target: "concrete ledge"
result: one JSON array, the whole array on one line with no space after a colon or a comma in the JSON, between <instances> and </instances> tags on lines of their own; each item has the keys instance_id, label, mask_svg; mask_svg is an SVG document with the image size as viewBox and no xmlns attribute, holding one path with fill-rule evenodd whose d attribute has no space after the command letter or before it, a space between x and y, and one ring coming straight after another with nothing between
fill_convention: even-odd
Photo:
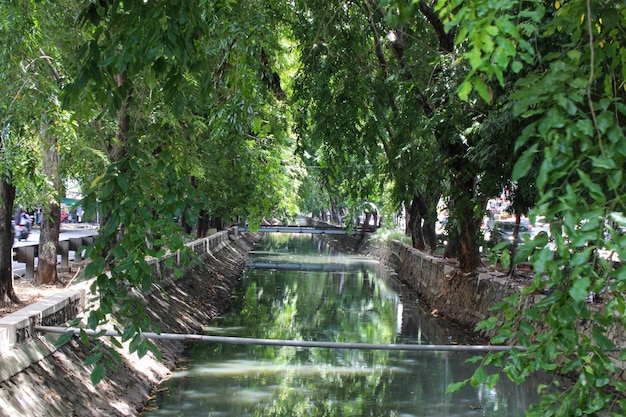
<instances>
[{"instance_id":1,"label":"concrete ledge","mask_svg":"<svg viewBox=\"0 0 626 417\"><path fill-rule=\"evenodd\" d=\"M85 290L78 290L74 291L63 291L38 302L30 305L14 313L0 319L0 381L4 381L44 358L56 350L54 342L59 336L49 335L37 335L33 328L38 325L60 325L74 319L85 308Z\"/></svg>"},{"instance_id":2,"label":"concrete ledge","mask_svg":"<svg viewBox=\"0 0 626 417\"><path fill-rule=\"evenodd\" d=\"M4 352L10 350L14 344L23 342L34 337L34 326L41 325L60 325L75 318L85 308L85 290L79 290L77 291L66 291L58 293L36 303L30 305L12 314L6 316L0 319L0 330L5 329L8 346L4 346L0 337L0 352Z\"/></svg>"},{"instance_id":3,"label":"concrete ledge","mask_svg":"<svg viewBox=\"0 0 626 417\"><path fill-rule=\"evenodd\" d=\"M4 328L0 328L0 357L5 354L9 352L8 329Z\"/></svg>"},{"instance_id":4,"label":"concrete ledge","mask_svg":"<svg viewBox=\"0 0 626 417\"><path fill-rule=\"evenodd\" d=\"M61 256L61 260L60 269L69 270L69 255L70 251L75 251L74 263L82 263L82 254L86 247L92 244L97 234L93 234L77 237L72 237L68 239L59 241L57 248L57 254ZM39 255L39 242L33 242L22 246L17 246L13 248L14 258L21 263L25 263L26 267L25 275L27 279L33 279L35 272L35 260Z\"/></svg>"},{"instance_id":5,"label":"concrete ledge","mask_svg":"<svg viewBox=\"0 0 626 417\"><path fill-rule=\"evenodd\" d=\"M41 336L19 344L19 348L13 349L6 353L0 356L0 382L5 381L15 375L37 362L43 359L53 352L57 349L53 342L59 337L51 335L49 336Z\"/></svg>"}]
</instances>

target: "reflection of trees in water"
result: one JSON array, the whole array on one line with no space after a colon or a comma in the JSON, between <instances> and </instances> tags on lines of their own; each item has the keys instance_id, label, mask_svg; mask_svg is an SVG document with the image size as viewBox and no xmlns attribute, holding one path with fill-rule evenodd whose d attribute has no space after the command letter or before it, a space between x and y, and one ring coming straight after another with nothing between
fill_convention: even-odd
<instances>
[{"instance_id":1,"label":"reflection of trees in water","mask_svg":"<svg viewBox=\"0 0 626 417\"><path fill-rule=\"evenodd\" d=\"M389 406L382 401L384 395L380 395L388 386L388 374L380 369L369 374L365 377L356 373L351 375L339 374L330 372L321 376L323 383L306 381L301 378L294 378L294 375L286 375L281 384L280 394L277 400L270 404L255 408L254 415L259 417L298 416L393 416L398 415Z\"/></svg>"},{"instance_id":2,"label":"reflection of trees in water","mask_svg":"<svg viewBox=\"0 0 626 417\"><path fill-rule=\"evenodd\" d=\"M199 346L193 356L211 363L245 358L283 366L278 370L236 376L238 388L263 392L272 391L271 397L252 407L248 404L235 406L247 409L245 415L266 416L396 416L399 412L417 415L463 415L471 411L469 405L481 405L486 415L497 416L513 415L508 408L525 404L526 393L513 388L509 390L499 384L496 390L466 387L459 393L451 395L445 393L448 384L469 378L474 368L463 361L471 355L454 352L391 352L382 350L300 349L288 347L217 345L210 348ZM361 267L353 271L331 272L264 271L252 270L246 274L242 296L234 298L233 313L220 321L219 326L243 329L241 336L282 339L380 343L418 342L420 338L423 343L473 342L471 337L465 338L460 329L432 317L401 286L380 277L380 272ZM327 250L317 237L298 237L281 235L270 244L296 254L323 253Z\"/></svg>"},{"instance_id":3,"label":"reflection of trees in water","mask_svg":"<svg viewBox=\"0 0 626 417\"><path fill-rule=\"evenodd\" d=\"M322 254L335 255L340 253L329 245L325 240L314 234L301 234L279 233L264 233L254 248L263 248L264 251L280 253L299 254L307 254L312 255L316 250L318 254Z\"/></svg>"}]
</instances>

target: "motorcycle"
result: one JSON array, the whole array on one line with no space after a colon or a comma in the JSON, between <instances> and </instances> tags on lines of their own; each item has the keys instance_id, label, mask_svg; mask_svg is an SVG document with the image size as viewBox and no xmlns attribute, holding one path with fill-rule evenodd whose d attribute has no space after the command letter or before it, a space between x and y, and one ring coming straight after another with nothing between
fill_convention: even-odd
<instances>
[{"instance_id":1,"label":"motorcycle","mask_svg":"<svg viewBox=\"0 0 626 417\"><path fill-rule=\"evenodd\" d=\"M15 238L19 241L28 239L30 232L29 227L26 225L16 225L15 228Z\"/></svg>"}]
</instances>

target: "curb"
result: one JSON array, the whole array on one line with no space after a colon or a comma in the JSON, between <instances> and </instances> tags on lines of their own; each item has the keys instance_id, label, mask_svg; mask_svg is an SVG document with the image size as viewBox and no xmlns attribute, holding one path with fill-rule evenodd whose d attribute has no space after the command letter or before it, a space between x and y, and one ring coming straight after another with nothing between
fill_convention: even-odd
<instances>
[{"instance_id":1,"label":"curb","mask_svg":"<svg viewBox=\"0 0 626 417\"><path fill-rule=\"evenodd\" d=\"M0 318L0 382L4 381L35 363L56 350L57 348L54 344L57 338L37 335L34 328L41 325L59 325L75 319L85 308L85 289L60 292L28 306L7 316Z\"/></svg>"}]
</instances>

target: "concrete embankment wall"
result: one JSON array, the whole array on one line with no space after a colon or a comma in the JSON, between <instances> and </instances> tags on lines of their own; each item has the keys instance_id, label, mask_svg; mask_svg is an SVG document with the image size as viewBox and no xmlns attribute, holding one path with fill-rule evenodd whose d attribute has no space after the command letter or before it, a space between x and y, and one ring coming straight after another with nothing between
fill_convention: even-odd
<instances>
[{"instance_id":1,"label":"concrete embankment wall","mask_svg":"<svg viewBox=\"0 0 626 417\"><path fill-rule=\"evenodd\" d=\"M405 283L417 293L421 303L426 305L430 310L455 322L473 332L479 322L495 314L490 308L506 297L519 292L523 289L521 285L502 277L503 273L489 272L480 272L463 274L449 261L423 253L399 241L372 244L366 249L366 254L377 259L397 272L399 280ZM614 325L606 329L605 335L618 347L626 347L626 337L622 326ZM611 354L618 368L614 377L626 382L626 363L617 359L619 353ZM524 308L529 308L546 297L543 294L530 294L523 297ZM593 320L580 320L578 324L579 331L589 337L593 334ZM538 328L537 336L550 331L549 327L542 327L541 323L535 323ZM601 309L601 306L589 305L592 312Z\"/></svg>"},{"instance_id":2,"label":"concrete embankment wall","mask_svg":"<svg viewBox=\"0 0 626 417\"><path fill-rule=\"evenodd\" d=\"M368 254L394 269L398 274L399 279L411 287L417 294L421 302L430 309L472 331L478 322L487 318L493 314L488 309L507 296L522 291L520 285L487 272L480 272L469 274L461 274L452 261L429 255L419 251L404 243L397 241L390 241L370 246L368 250Z\"/></svg>"},{"instance_id":3,"label":"concrete embankment wall","mask_svg":"<svg viewBox=\"0 0 626 417\"><path fill-rule=\"evenodd\" d=\"M3 318L5 326L0 325L0 337L4 338L4 351L0 353L0 416L134 416L139 414L154 387L164 379L175 365L175 361L185 347L184 342L170 341L156 341L164 360L159 361L150 353L141 359L125 350L114 349L122 358L122 362L115 364L116 371L108 373L99 385L94 387L89 380L93 366L85 366L83 361L91 355L89 347L76 337L63 346L57 348L54 343L58 336L36 333L33 326L42 325L59 326L76 315L85 304L85 291L81 290L69 294L69 301L49 300L44 300L49 306L33 305L26 311ZM163 332L180 333L200 333L202 328L230 304L232 291L242 273L252 241L247 237L225 231L190 244L199 257L199 261L185 270L183 277L177 280L165 266L163 258L153 262L153 270L166 294L155 290L144 298L151 318ZM112 354L105 354L106 359L113 359Z\"/></svg>"}]
</instances>

